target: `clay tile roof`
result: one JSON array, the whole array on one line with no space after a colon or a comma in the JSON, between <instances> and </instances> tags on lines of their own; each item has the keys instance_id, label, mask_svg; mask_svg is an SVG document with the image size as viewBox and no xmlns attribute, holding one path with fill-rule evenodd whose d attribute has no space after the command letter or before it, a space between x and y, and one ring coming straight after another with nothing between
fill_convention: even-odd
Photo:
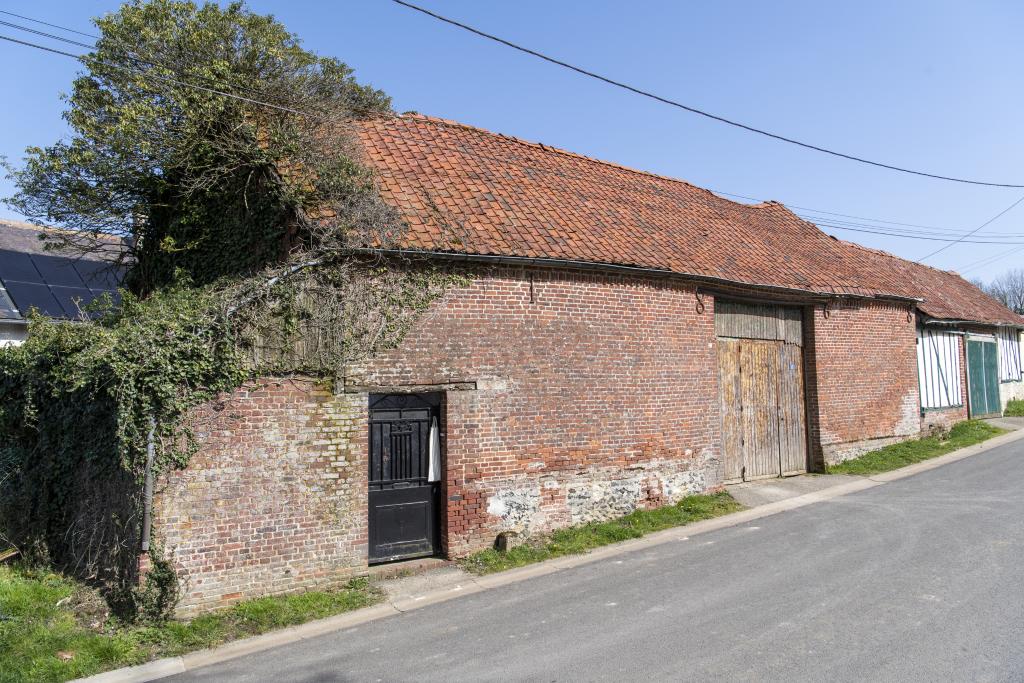
<instances>
[{"instance_id":1,"label":"clay tile roof","mask_svg":"<svg viewBox=\"0 0 1024 683\"><path fill-rule=\"evenodd\" d=\"M922 264L905 260L883 251L868 248L854 243L843 242L849 249L863 253L872 262L865 266L895 272L905 293L914 293L924 300L917 305L927 316L940 320L970 321L996 325L1024 325L1024 317L1016 314L955 272L941 270Z\"/></svg>"},{"instance_id":2,"label":"clay tile roof","mask_svg":"<svg viewBox=\"0 0 1024 683\"><path fill-rule=\"evenodd\" d=\"M356 129L367 163L377 171L383 198L400 210L410 227L404 248L464 254L549 259L643 267L755 286L787 288L825 294L925 299L924 310L935 317L1024 325L1024 321L955 275L938 271L832 238L775 201L749 205L728 200L683 181L644 172L453 122L416 114L372 119L358 123Z\"/></svg>"}]
</instances>

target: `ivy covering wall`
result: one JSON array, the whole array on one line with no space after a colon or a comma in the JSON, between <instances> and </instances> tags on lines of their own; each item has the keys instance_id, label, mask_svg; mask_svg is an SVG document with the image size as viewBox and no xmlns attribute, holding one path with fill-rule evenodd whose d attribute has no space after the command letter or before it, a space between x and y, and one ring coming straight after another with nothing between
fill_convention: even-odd
<instances>
[{"instance_id":1,"label":"ivy covering wall","mask_svg":"<svg viewBox=\"0 0 1024 683\"><path fill-rule=\"evenodd\" d=\"M224 6L170 0L134 1L95 22L101 35L65 101L72 135L48 147L29 147L23 166L8 167L18 191L7 203L41 224L58 223L68 230L49 235L55 248L80 253L109 252L110 234L124 238L115 256L127 270L121 304L99 303L74 322L32 318L26 344L0 351L0 540L34 561L47 562L102 584L126 614L173 608L173 572L155 555L160 586L136 586L149 430L155 424L155 473L185 467L198 446L184 419L192 408L258 375L299 373L330 378L351 362L398 343L421 312L459 278L426 262L376 258L372 255L400 242L406 228L396 212L378 198L374 175L361 164L349 123L356 117L391 115L389 98L379 90L357 83L346 64L308 52L275 18L254 14L239 2Z\"/></svg>"}]
</instances>

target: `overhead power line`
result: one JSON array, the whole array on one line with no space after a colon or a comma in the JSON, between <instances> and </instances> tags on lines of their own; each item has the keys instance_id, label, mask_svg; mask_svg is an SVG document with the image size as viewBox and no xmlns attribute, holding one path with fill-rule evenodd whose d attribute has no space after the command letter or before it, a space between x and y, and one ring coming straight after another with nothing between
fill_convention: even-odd
<instances>
[{"instance_id":1,"label":"overhead power line","mask_svg":"<svg viewBox=\"0 0 1024 683\"><path fill-rule=\"evenodd\" d=\"M1024 195L1023 195L1009 206L988 220L983 223L977 228L967 233L960 238L918 259L917 262L919 263L946 250L955 244L963 241L968 237L979 231L1013 209L1024 201Z\"/></svg>"},{"instance_id":2,"label":"overhead power line","mask_svg":"<svg viewBox=\"0 0 1024 683\"><path fill-rule=\"evenodd\" d=\"M998 261L1018 253L1024 251L1024 246L1022 246L987 257L971 263L957 271L961 274L964 274L982 267L990 265Z\"/></svg>"},{"instance_id":3,"label":"overhead power line","mask_svg":"<svg viewBox=\"0 0 1024 683\"><path fill-rule=\"evenodd\" d=\"M84 64L87 60L112 68L141 74L149 78L183 87L187 87L253 104L304 116L311 116L302 111L224 91L155 74L151 72L143 72L136 68L111 63L45 46L4 35L0 35L0 39L13 43L72 58Z\"/></svg>"},{"instance_id":4,"label":"overhead power line","mask_svg":"<svg viewBox=\"0 0 1024 683\"><path fill-rule=\"evenodd\" d=\"M909 228L892 227L887 225L865 223L841 220L795 211L797 215L812 222L830 225L843 228L853 228L879 231L889 234L900 236L914 237L918 236L946 238L952 241L958 238L966 238L970 231L956 230L921 230ZM1016 232L977 232L972 235L976 240L993 241L1001 241L1019 239L1024 239L1024 233Z\"/></svg>"},{"instance_id":5,"label":"overhead power line","mask_svg":"<svg viewBox=\"0 0 1024 683\"><path fill-rule=\"evenodd\" d=\"M872 218L795 205L786 203L786 205L789 209L845 218L849 218L864 221L916 228L922 228L932 230L955 230L953 229L910 223L900 222L883 219ZM757 202L764 201L760 198L737 194L709 188L713 192L720 195L739 198Z\"/></svg>"},{"instance_id":6,"label":"overhead power line","mask_svg":"<svg viewBox=\"0 0 1024 683\"><path fill-rule=\"evenodd\" d=\"M797 211L797 215L823 228L842 230L910 239L947 242L944 246L919 260L924 260L958 243L1009 245L1024 245L1024 242L998 238L1024 238L1021 234L979 233L982 229L1024 201L1023 196L1012 205L975 229L967 232L946 228L872 218L793 205L787 205ZM297 114L305 115L303 112L255 99L150 73L144 72L147 76L163 81ZM81 47L91 48L95 46L1 20L0 25L6 26ZM98 39L98 36L0 9L0 13L72 33ZM83 61L87 57L0 35L0 39ZM452 21L410 4L394 0L399 3L500 42L505 41ZM969 265L965 271L1024 250L1022 246ZM763 201L759 198L716 190L711 190L717 194L754 201ZM138 61L151 66L160 66L141 57L125 48L129 55ZM143 73L130 67L93 60L110 67ZM972 235L983 239L969 240ZM512 45L518 49L534 52ZM851 221L842 218L856 219Z\"/></svg>"},{"instance_id":7,"label":"overhead power line","mask_svg":"<svg viewBox=\"0 0 1024 683\"><path fill-rule=\"evenodd\" d=\"M980 230L990 224L1021 202L1019 200L1010 207L977 228L969 231L878 219L803 207L787 203L785 206L804 219L823 227L914 239L985 244L1016 244L1020 242L1002 240L997 238L1024 238L1024 234L1016 233L980 233ZM761 198L711 189L715 194L758 202L765 201ZM847 217L884 225L840 220L829 216ZM971 236L985 237L985 240L965 240ZM887 225L900 226L907 226L908 229L888 228ZM923 228L915 231L909 228ZM824 217L813 214L824 214Z\"/></svg>"},{"instance_id":8,"label":"overhead power line","mask_svg":"<svg viewBox=\"0 0 1024 683\"><path fill-rule=\"evenodd\" d=\"M19 25L11 22L0 20L0 25L6 26L45 37L88 49L93 49L93 45L70 39L65 37Z\"/></svg>"},{"instance_id":9,"label":"overhead power line","mask_svg":"<svg viewBox=\"0 0 1024 683\"><path fill-rule=\"evenodd\" d=\"M910 228L903 228L889 225L851 221L797 211L794 212L801 217L812 222L822 222L843 227L859 228L885 231L900 235L914 236L919 235L925 236L954 238L963 236L967 231L946 229L925 230ZM974 235L980 239L999 239L1024 238L1024 233L1007 233L979 232Z\"/></svg>"},{"instance_id":10,"label":"overhead power line","mask_svg":"<svg viewBox=\"0 0 1024 683\"><path fill-rule=\"evenodd\" d=\"M975 244L1010 245L1024 244L1021 239L1011 240L966 240L961 238L921 235L913 235L845 226L814 220L801 216L818 226L828 228L895 237L928 241L947 242L949 247L956 243Z\"/></svg>"},{"instance_id":11,"label":"overhead power line","mask_svg":"<svg viewBox=\"0 0 1024 683\"><path fill-rule=\"evenodd\" d=\"M83 36L95 39L100 39L97 35L80 31L74 29L33 18L8 11L0 10L0 14L3 14L25 20L42 25Z\"/></svg>"},{"instance_id":12,"label":"overhead power line","mask_svg":"<svg viewBox=\"0 0 1024 683\"><path fill-rule=\"evenodd\" d=\"M1014 183L982 181L943 175L910 169L849 154L801 141L699 109L577 66L532 49L528 48L403 0L391 0L395 3L500 44L613 86L718 122L796 146L867 165L918 176L959 183L994 187L1017 188L1024 188L1022 184Z\"/></svg>"},{"instance_id":13,"label":"overhead power line","mask_svg":"<svg viewBox=\"0 0 1024 683\"><path fill-rule=\"evenodd\" d=\"M151 67L172 70L166 63L144 58L122 41L109 37L106 38L133 60L141 64ZM44 32L17 24L0 20L0 24L13 28L49 38L69 44L90 49L95 49L95 45L91 45L64 37ZM6 14L37 23L73 33L84 35L99 40L100 37L60 25L0 10L0 14ZM192 75L196 78L214 86L218 85L217 81L208 77ZM257 94L253 89L242 87L244 91ZM257 97L252 99L259 101Z\"/></svg>"}]
</instances>

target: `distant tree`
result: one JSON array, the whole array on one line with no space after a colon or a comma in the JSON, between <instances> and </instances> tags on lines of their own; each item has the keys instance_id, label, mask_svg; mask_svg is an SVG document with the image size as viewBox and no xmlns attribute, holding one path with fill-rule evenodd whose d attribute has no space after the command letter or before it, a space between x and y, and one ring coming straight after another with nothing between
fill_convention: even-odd
<instances>
[{"instance_id":1,"label":"distant tree","mask_svg":"<svg viewBox=\"0 0 1024 683\"><path fill-rule=\"evenodd\" d=\"M973 283L988 294L1019 314L1024 314L1024 269L1016 268L1004 273L987 284L979 279L972 280Z\"/></svg>"},{"instance_id":2,"label":"distant tree","mask_svg":"<svg viewBox=\"0 0 1024 683\"><path fill-rule=\"evenodd\" d=\"M969 282L990 296L996 297L995 296L991 289L990 285L980 278L974 277L976 278L968 278Z\"/></svg>"}]
</instances>

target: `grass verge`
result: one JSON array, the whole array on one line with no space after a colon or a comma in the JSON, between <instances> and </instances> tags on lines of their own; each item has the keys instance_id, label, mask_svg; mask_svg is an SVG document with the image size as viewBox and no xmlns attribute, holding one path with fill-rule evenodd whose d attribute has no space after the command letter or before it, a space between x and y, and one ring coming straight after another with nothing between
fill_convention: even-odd
<instances>
[{"instance_id":1,"label":"grass verge","mask_svg":"<svg viewBox=\"0 0 1024 683\"><path fill-rule=\"evenodd\" d=\"M955 424L948 434L907 441L891 445L856 458L828 467L828 473L835 474L871 475L896 469L945 454L989 439L1007 431L978 420L969 420Z\"/></svg>"},{"instance_id":2,"label":"grass verge","mask_svg":"<svg viewBox=\"0 0 1024 683\"><path fill-rule=\"evenodd\" d=\"M57 573L14 566L0 566L0 681L64 681L124 666L138 664L161 657L172 656L371 605L382 600L382 594L365 579L356 579L340 590L261 598L243 602L221 612L199 617L191 621L145 626L121 624L109 615L104 601L96 592Z\"/></svg>"},{"instance_id":3,"label":"grass verge","mask_svg":"<svg viewBox=\"0 0 1024 683\"><path fill-rule=\"evenodd\" d=\"M1004 412L1004 416L1011 417L1024 417L1024 400L1016 399L1008 401L1007 406Z\"/></svg>"},{"instance_id":4,"label":"grass verge","mask_svg":"<svg viewBox=\"0 0 1024 683\"><path fill-rule=\"evenodd\" d=\"M605 522L596 522L556 531L549 535L505 552L490 549L478 552L461 561L461 565L468 571L480 575L506 570L564 555L581 554L598 547L629 539L638 538L653 532L735 512L744 508L725 491L717 494L688 496L676 504L649 510L638 510L623 517Z\"/></svg>"}]
</instances>

